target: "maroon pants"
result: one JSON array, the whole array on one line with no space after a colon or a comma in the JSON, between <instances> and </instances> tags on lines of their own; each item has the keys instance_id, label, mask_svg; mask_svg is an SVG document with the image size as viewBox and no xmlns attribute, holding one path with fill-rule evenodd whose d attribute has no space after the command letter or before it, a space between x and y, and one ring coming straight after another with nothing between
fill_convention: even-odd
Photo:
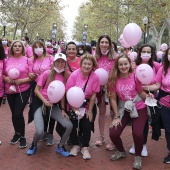
<instances>
[{"instance_id":1,"label":"maroon pants","mask_svg":"<svg viewBox=\"0 0 170 170\"><path fill-rule=\"evenodd\" d=\"M131 119L133 123L133 129L132 133L135 146L135 151L137 156L141 156L141 152L143 147L143 142L144 138L143 133L144 129L147 119L147 110L145 106L145 108L138 110L138 117L136 118L131 118L129 113L125 111L124 114L124 115L121 121L122 125L123 126L119 125L118 124L117 128L114 127L110 129L110 139L111 139L113 143L120 152L124 152L125 150L123 146L122 140L121 140L120 136L126 126Z\"/></svg>"}]
</instances>

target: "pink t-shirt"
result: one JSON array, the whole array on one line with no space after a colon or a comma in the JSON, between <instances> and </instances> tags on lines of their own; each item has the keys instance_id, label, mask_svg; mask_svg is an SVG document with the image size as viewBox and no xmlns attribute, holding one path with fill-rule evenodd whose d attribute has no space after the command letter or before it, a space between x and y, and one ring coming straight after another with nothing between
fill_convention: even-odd
<instances>
[{"instance_id":1,"label":"pink t-shirt","mask_svg":"<svg viewBox=\"0 0 170 170\"><path fill-rule=\"evenodd\" d=\"M111 88L108 89L112 92L115 92L117 95L119 99L120 100L126 102L128 100L132 100L136 97L137 93L142 91L142 85L136 77L135 79L135 76L132 72L129 77L125 78L118 78L115 85ZM136 108L139 109L145 108L147 106L144 104L144 100L142 100L140 101L135 103Z\"/></svg>"},{"instance_id":2,"label":"pink t-shirt","mask_svg":"<svg viewBox=\"0 0 170 170\"><path fill-rule=\"evenodd\" d=\"M4 93L4 88L3 75L3 62L5 61L1 60L0 61L0 97L3 97Z\"/></svg>"},{"instance_id":3,"label":"pink t-shirt","mask_svg":"<svg viewBox=\"0 0 170 170\"><path fill-rule=\"evenodd\" d=\"M11 56L7 59L5 59L4 70L4 74L9 78L8 73L10 69L15 68L19 71L20 74L18 78L19 79L27 78L29 73L33 72L32 71L32 61L28 58L25 56L21 56L23 57L16 58L12 56ZM30 85L29 81L28 83L24 83L19 85L20 86L15 85L16 89L16 93L22 92L27 90L30 86ZM9 87L12 85L6 82L5 85L6 89L6 93L9 93Z\"/></svg>"},{"instance_id":4,"label":"pink t-shirt","mask_svg":"<svg viewBox=\"0 0 170 170\"><path fill-rule=\"evenodd\" d=\"M164 70L163 66L161 66L157 73L156 78L156 82L161 84L161 89L164 91L169 93L170 94L170 68L168 68L168 71L166 75L164 75ZM170 95L169 95L166 96L161 98L159 102L163 105L170 108Z\"/></svg>"},{"instance_id":5,"label":"pink t-shirt","mask_svg":"<svg viewBox=\"0 0 170 170\"><path fill-rule=\"evenodd\" d=\"M72 72L66 84L66 91L68 91L71 87L76 86L82 88L83 91L84 87L84 86L88 78L88 77L85 78L83 77L80 69L75 70L73 73ZM92 71L89 78L88 82L86 86L85 93L85 97L86 99L90 99L92 95L92 93L96 93L100 91L100 86L99 79L95 72Z\"/></svg>"},{"instance_id":6,"label":"pink t-shirt","mask_svg":"<svg viewBox=\"0 0 170 170\"><path fill-rule=\"evenodd\" d=\"M71 68L72 72L80 68L80 58L78 57L76 57L76 61L74 62L70 62L69 59L67 61L69 65ZM69 68L68 66L68 72L71 73L70 69Z\"/></svg>"},{"instance_id":7,"label":"pink t-shirt","mask_svg":"<svg viewBox=\"0 0 170 170\"><path fill-rule=\"evenodd\" d=\"M51 67L53 62L54 58L53 56L50 56L46 57L42 60L41 60L37 58L34 63L34 59L33 62L33 67L32 71L36 76L35 82L38 82L39 79L41 74L45 71L48 70L50 70Z\"/></svg>"},{"instance_id":8,"label":"pink t-shirt","mask_svg":"<svg viewBox=\"0 0 170 170\"><path fill-rule=\"evenodd\" d=\"M108 59L108 56L101 56L101 58L97 59L98 64L98 68L103 68L104 69L109 73L110 73L114 65L115 59L111 60Z\"/></svg>"},{"instance_id":9,"label":"pink t-shirt","mask_svg":"<svg viewBox=\"0 0 170 170\"><path fill-rule=\"evenodd\" d=\"M49 100L47 95L47 91L48 85L51 83L47 83L47 80L50 73L50 70L46 70L40 77L40 78L37 84L38 86L43 87L43 86L45 87L40 90L40 91L45 99ZM64 78L62 74L56 74L55 79L56 80L58 80L64 83Z\"/></svg>"},{"instance_id":10,"label":"pink t-shirt","mask_svg":"<svg viewBox=\"0 0 170 170\"><path fill-rule=\"evenodd\" d=\"M33 56L33 54L32 47L30 46L26 46L25 48L26 52L26 56L29 58Z\"/></svg>"}]
</instances>

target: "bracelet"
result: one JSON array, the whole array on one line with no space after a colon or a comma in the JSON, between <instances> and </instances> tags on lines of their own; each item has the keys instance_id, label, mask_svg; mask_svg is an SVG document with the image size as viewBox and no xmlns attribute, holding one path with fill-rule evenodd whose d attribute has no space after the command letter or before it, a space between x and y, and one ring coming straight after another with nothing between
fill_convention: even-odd
<instances>
[{"instance_id":1,"label":"bracelet","mask_svg":"<svg viewBox=\"0 0 170 170\"><path fill-rule=\"evenodd\" d=\"M115 118L114 119L120 118L120 116L118 115L113 117Z\"/></svg>"}]
</instances>

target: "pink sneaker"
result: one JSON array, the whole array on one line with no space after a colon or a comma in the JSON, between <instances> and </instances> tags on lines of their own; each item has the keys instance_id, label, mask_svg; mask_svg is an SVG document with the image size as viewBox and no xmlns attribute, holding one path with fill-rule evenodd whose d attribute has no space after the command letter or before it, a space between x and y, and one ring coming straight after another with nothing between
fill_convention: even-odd
<instances>
[{"instance_id":1,"label":"pink sneaker","mask_svg":"<svg viewBox=\"0 0 170 170\"><path fill-rule=\"evenodd\" d=\"M106 147L106 151L107 150L111 151L115 149L115 147L113 143L109 143Z\"/></svg>"}]
</instances>

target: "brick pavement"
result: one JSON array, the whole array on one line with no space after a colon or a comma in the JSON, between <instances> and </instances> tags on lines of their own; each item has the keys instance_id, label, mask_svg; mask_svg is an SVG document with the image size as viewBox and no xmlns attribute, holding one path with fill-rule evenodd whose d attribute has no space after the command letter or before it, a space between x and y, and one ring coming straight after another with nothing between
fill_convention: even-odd
<instances>
[{"instance_id":1,"label":"brick pavement","mask_svg":"<svg viewBox=\"0 0 170 170\"><path fill-rule=\"evenodd\" d=\"M114 162L109 160L110 155L116 151L106 151L105 148L106 145L109 141L108 132L108 128L110 124L111 120L110 116L107 113L106 117L105 140L106 140L105 144L101 147L96 147L95 142L99 134L98 126L96 120L95 127L96 131L92 136L90 144L90 151L92 156L91 160L86 161L82 159L81 153L79 153L77 157L69 157L65 158L55 152L56 146L60 140L58 136L54 131L55 145L51 146L46 146L46 142L39 142L37 151L35 155L31 156L27 156L26 153L27 148L25 149L19 149L18 144L12 145L9 143L13 135L13 129L11 119L11 114L9 109L8 104L3 104L0 108L0 140L2 141L2 145L0 147L0 169L11 170L26 170L30 169L37 170L51 170L55 169L60 170L131 170L133 162L133 155L130 155L127 151L127 158L119 160ZM149 156L144 158L143 159L143 170L166 170L170 169L170 165L162 163L163 158L167 155L166 143L164 139L160 139L158 142L151 140L151 134L149 134L147 146L148 148ZM123 142L125 147L128 152L132 144L131 127L127 126L125 130L122 135ZM32 141L34 130L34 124L32 123L26 126L26 135L27 141L28 147ZM27 105L24 113L26 122L27 120L28 106ZM70 146L65 147L69 150ZM161 135L164 137L164 133Z\"/></svg>"}]
</instances>

